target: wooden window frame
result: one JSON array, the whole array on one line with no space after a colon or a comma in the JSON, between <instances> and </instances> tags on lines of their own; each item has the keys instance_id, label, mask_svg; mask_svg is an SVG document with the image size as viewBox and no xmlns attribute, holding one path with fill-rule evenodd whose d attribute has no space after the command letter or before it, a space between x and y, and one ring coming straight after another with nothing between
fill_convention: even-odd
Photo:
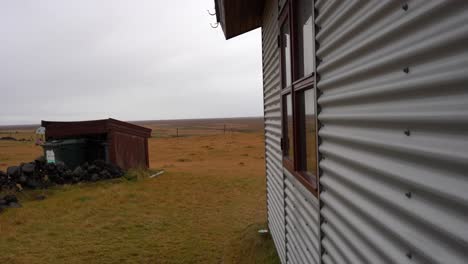
<instances>
[{"instance_id":1,"label":"wooden window frame","mask_svg":"<svg viewBox=\"0 0 468 264\"><path fill-rule=\"evenodd\" d=\"M300 127L301 121L299 118L299 107L298 98L300 93L306 90L313 89L315 95L314 106L314 110L316 114L315 123L316 130L315 137L316 142L318 142L317 91L315 85L316 73L316 63L314 62L314 70L311 74L297 79L298 73L296 61L298 56L297 39L297 28L295 25L296 20L295 11L295 0L286 0L284 4L280 9L280 15L278 21L279 30L280 34L278 38L278 48L280 53L281 99L280 105L282 128L282 136L281 145L283 160L283 165L285 169L295 177L313 194L317 197L318 191L318 162L319 164L318 144L316 147L316 168L311 169L315 175L313 175L304 170L306 161L306 154L300 146L305 143L305 138L301 138L301 132ZM283 26L286 22L289 24L290 42L291 84L286 86L284 82L283 69L284 65L283 42ZM293 140L294 147L293 152L293 161L288 158L290 147L285 143L289 142L285 133L287 125L287 118L284 107L285 104L284 99L290 93L292 98L293 120ZM314 21L314 8L312 5L312 21ZM315 49L312 57L315 61Z\"/></svg>"}]
</instances>

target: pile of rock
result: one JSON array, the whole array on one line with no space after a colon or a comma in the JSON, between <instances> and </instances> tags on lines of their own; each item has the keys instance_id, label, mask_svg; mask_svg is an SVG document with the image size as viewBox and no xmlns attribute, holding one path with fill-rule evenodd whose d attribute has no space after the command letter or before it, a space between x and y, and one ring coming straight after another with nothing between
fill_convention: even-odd
<instances>
[{"instance_id":1,"label":"pile of rock","mask_svg":"<svg viewBox=\"0 0 468 264\"><path fill-rule=\"evenodd\" d=\"M9 194L11 195L6 195L2 198L0 198L0 212L7 208L17 208L21 207L18 200L16 196Z\"/></svg>"},{"instance_id":2,"label":"pile of rock","mask_svg":"<svg viewBox=\"0 0 468 264\"><path fill-rule=\"evenodd\" d=\"M49 187L53 185L72 184L83 182L96 181L121 177L124 173L122 169L112 164L101 160L97 160L89 163L87 162L77 167L73 170L69 169L65 164L59 162L57 163L47 163L42 156L31 163L23 163L18 166L13 166L8 168L6 173L1 171L0 172L0 189L17 189L28 188L32 189L45 188Z\"/></svg>"},{"instance_id":3,"label":"pile of rock","mask_svg":"<svg viewBox=\"0 0 468 264\"><path fill-rule=\"evenodd\" d=\"M8 136L6 137L0 137L0 140L11 141L16 141L16 138Z\"/></svg>"},{"instance_id":4,"label":"pile of rock","mask_svg":"<svg viewBox=\"0 0 468 264\"><path fill-rule=\"evenodd\" d=\"M29 140L24 138L18 139L17 139L13 137L8 136L6 137L0 137L0 140L7 141L22 141L20 142L31 141Z\"/></svg>"}]
</instances>

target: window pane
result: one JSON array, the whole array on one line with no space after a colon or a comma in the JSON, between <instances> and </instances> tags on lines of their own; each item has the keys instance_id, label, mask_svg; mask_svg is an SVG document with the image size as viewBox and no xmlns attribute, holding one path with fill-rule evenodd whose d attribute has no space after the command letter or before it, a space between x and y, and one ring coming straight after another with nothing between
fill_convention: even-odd
<instances>
[{"instance_id":1,"label":"window pane","mask_svg":"<svg viewBox=\"0 0 468 264\"><path fill-rule=\"evenodd\" d=\"M317 146L316 141L316 127L315 100L315 89L308 89L301 93L299 97L300 103L300 109L301 123L300 129L301 133L302 161L304 164L302 165L303 169L313 175L316 175L317 155L316 150Z\"/></svg>"},{"instance_id":2,"label":"window pane","mask_svg":"<svg viewBox=\"0 0 468 264\"><path fill-rule=\"evenodd\" d=\"M293 116L292 99L292 95L288 94L285 99L286 120L286 139L287 145L286 150L287 157L291 160L293 160L294 147L293 140Z\"/></svg>"},{"instance_id":3,"label":"window pane","mask_svg":"<svg viewBox=\"0 0 468 264\"><path fill-rule=\"evenodd\" d=\"M290 34L289 23L285 22L281 28L282 50L282 81L283 87L287 87L288 86L292 83L291 72L291 53Z\"/></svg>"},{"instance_id":4,"label":"window pane","mask_svg":"<svg viewBox=\"0 0 468 264\"><path fill-rule=\"evenodd\" d=\"M296 15L296 19L297 45L297 52L296 54L297 58L295 63L297 70L297 79L301 78L310 74L314 71L314 44L315 44L313 35L312 6L312 0L298 0L294 10Z\"/></svg>"}]
</instances>

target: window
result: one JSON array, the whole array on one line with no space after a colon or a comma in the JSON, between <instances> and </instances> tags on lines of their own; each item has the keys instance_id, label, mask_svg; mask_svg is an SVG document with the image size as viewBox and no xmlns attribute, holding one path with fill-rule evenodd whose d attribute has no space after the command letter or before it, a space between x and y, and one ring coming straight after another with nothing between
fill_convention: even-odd
<instances>
[{"instance_id":1,"label":"window","mask_svg":"<svg viewBox=\"0 0 468 264\"><path fill-rule=\"evenodd\" d=\"M282 47L282 76L284 87L290 86L292 82L292 75L291 54L291 48L290 41L291 43L289 23L286 21L283 25L281 29Z\"/></svg>"},{"instance_id":2,"label":"window","mask_svg":"<svg viewBox=\"0 0 468 264\"><path fill-rule=\"evenodd\" d=\"M294 11L296 20L295 27L297 37L296 44L296 48L297 56L295 61L297 78L301 78L310 75L314 70L314 49L313 32L312 9L312 0L297 0Z\"/></svg>"},{"instance_id":3,"label":"window","mask_svg":"<svg viewBox=\"0 0 468 264\"><path fill-rule=\"evenodd\" d=\"M281 64L282 136L283 165L295 176L312 192L316 194L317 180L317 125L315 79L315 49L313 17L313 0L285 0L279 20L280 30L279 42L280 50Z\"/></svg>"},{"instance_id":4,"label":"window","mask_svg":"<svg viewBox=\"0 0 468 264\"><path fill-rule=\"evenodd\" d=\"M293 115L292 102L292 98L291 94L287 94L285 99L283 100L284 104L286 122L285 123L285 133L287 140L286 144L287 144L284 155L286 157L291 161L293 161L294 156L293 155L294 150L293 135Z\"/></svg>"}]
</instances>

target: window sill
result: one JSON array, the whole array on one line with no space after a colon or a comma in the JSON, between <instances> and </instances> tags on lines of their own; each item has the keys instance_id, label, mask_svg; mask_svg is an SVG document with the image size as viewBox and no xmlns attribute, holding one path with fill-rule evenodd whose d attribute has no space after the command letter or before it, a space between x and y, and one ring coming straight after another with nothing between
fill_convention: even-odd
<instances>
[{"instance_id":1,"label":"window sill","mask_svg":"<svg viewBox=\"0 0 468 264\"><path fill-rule=\"evenodd\" d=\"M293 166L292 161L286 158L283 158L283 165L286 170L291 174L309 191L316 197L318 197L317 188L317 178L316 178L312 181L308 180L308 175L304 172L299 171L295 171Z\"/></svg>"}]
</instances>

